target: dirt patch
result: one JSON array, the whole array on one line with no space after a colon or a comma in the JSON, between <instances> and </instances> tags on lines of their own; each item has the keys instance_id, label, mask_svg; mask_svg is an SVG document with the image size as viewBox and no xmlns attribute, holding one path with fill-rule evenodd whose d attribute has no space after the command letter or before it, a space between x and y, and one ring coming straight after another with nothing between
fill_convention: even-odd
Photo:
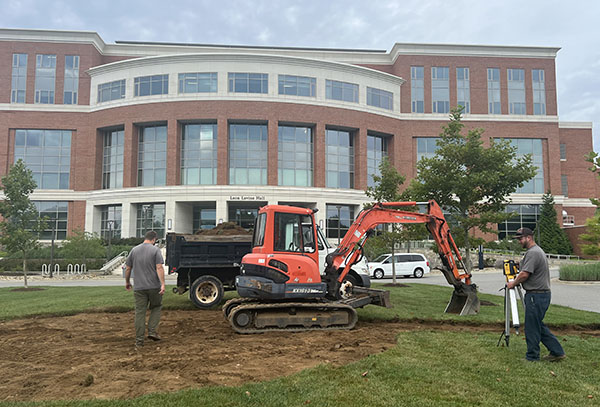
<instances>
[{"instance_id":1,"label":"dirt patch","mask_svg":"<svg viewBox=\"0 0 600 407\"><path fill-rule=\"evenodd\" d=\"M30 287L24 288L26 287L22 287L18 288L11 289L8 291L15 292L24 292L37 291L41 291L45 290L45 288L35 287Z\"/></svg>"},{"instance_id":2,"label":"dirt patch","mask_svg":"<svg viewBox=\"0 0 600 407\"><path fill-rule=\"evenodd\" d=\"M169 392L212 385L224 385L235 386L243 383L266 380L291 374L321 364L343 365L389 349L396 344L396 335L401 331L422 329L501 332L501 325L471 326L446 324L439 321L380 322L376 323L359 321L357 327L350 331L315 331L303 333L268 333L257 335L240 335L234 333L224 319L220 310L206 311L164 311L160 326L161 342L153 343L149 341L139 352L134 349L133 313L92 313L65 317L24 319L0 323L0 401L35 401L65 399L86 399L131 398L154 392Z\"/></svg>"}]
</instances>

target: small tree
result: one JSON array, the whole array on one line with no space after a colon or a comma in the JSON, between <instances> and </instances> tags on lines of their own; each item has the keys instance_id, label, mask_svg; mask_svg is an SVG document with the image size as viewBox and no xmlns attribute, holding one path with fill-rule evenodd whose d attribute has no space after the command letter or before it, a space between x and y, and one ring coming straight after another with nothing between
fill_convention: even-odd
<instances>
[{"instance_id":1,"label":"small tree","mask_svg":"<svg viewBox=\"0 0 600 407\"><path fill-rule=\"evenodd\" d=\"M3 219L0 223L0 241L9 253L19 254L23 261L24 288L28 288L27 275L27 261L31 252L38 247L38 236L45 227L45 221L41 219L37 210L28 197L37 186L33 178L32 171L27 168L22 160L18 160L10 169L7 175L1 179L4 196L4 201L0 202L0 215Z\"/></svg>"},{"instance_id":2,"label":"small tree","mask_svg":"<svg viewBox=\"0 0 600 407\"><path fill-rule=\"evenodd\" d=\"M540 212L540 217L534 235L539 237L538 243L545 252L557 254L568 255L572 254L572 246L564 230L562 230L557 222L557 214L554 205L554 199L549 190L542 198L543 203Z\"/></svg>"},{"instance_id":3,"label":"small tree","mask_svg":"<svg viewBox=\"0 0 600 407\"><path fill-rule=\"evenodd\" d=\"M587 233L580 235L580 239L588 243L581 246L583 253L592 256L596 256L600 255L600 200L596 198L590 198L591 202L597 206L596 213L593 217L586 219L586 231ZM592 151L585 159L593 165L588 170L600 175L600 155Z\"/></svg>"},{"instance_id":4,"label":"small tree","mask_svg":"<svg viewBox=\"0 0 600 407\"><path fill-rule=\"evenodd\" d=\"M438 148L434 156L429 158L422 158L417 164L417 176L411 183L406 192L415 200L426 200L433 199L448 212L457 226L453 228L457 245L462 239L465 249L465 266L471 271L470 249L476 241L468 233L476 228L484 232L496 232L490 225L495 225L513 216L504 212L509 196L526 182L535 176L536 171L530 154L517 159L516 150L508 141L492 139L489 147L484 147L481 139L483 129L469 130L466 136L461 134L464 126L462 122L462 107L451 109L449 125L444 126L437 144Z\"/></svg>"},{"instance_id":5,"label":"small tree","mask_svg":"<svg viewBox=\"0 0 600 407\"><path fill-rule=\"evenodd\" d=\"M365 194L376 202L395 202L402 201L403 197L399 192L400 186L404 183L405 179L390 162L385 156L379 166L380 175L372 175L375 185L366 189ZM421 225L403 225L391 224L391 231L384 231L377 236L370 239L367 244L374 253L382 254L389 251L394 257L396 244L401 241L406 240L421 238L425 235L425 228ZM393 283L396 283L395 261L392 261L392 271ZM366 204L366 208L373 204Z\"/></svg>"},{"instance_id":6,"label":"small tree","mask_svg":"<svg viewBox=\"0 0 600 407\"><path fill-rule=\"evenodd\" d=\"M91 259L104 258L106 251L102 244L102 239L96 236L91 233L80 230L75 230L71 236L67 237L60 251L61 256L70 261L85 263L87 259Z\"/></svg>"}]
</instances>

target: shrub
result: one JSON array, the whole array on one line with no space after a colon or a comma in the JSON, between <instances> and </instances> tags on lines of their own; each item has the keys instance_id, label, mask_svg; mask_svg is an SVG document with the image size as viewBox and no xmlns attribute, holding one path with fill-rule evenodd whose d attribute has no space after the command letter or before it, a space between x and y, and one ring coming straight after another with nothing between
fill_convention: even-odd
<instances>
[{"instance_id":1,"label":"shrub","mask_svg":"<svg viewBox=\"0 0 600 407\"><path fill-rule=\"evenodd\" d=\"M592 263L588 264L583 264L579 265L571 264L561 266L559 272L559 279L566 281L600 281L600 263Z\"/></svg>"}]
</instances>

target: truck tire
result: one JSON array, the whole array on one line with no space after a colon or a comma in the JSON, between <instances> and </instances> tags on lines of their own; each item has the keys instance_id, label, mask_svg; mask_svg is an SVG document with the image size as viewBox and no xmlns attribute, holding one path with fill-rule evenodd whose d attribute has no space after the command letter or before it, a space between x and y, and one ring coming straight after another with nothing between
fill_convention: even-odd
<instances>
[{"instance_id":1,"label":"truck tire","mask_svg":"<svg viewBox=\"0 0 600 407\"><path fill-rule=\"evenodd\" d=\"M220 303L224 295L224 290L222 282L216 277L209 275L204 275L196 279L192 284L190 290L190 298L196 307L202 309L206 309L214 306Z\"/></svg>"}]
</instances>

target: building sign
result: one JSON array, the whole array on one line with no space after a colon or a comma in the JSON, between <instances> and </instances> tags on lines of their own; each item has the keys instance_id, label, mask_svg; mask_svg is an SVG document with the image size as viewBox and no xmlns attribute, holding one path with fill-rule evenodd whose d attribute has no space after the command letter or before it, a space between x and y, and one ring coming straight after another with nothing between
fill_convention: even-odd
<instances>
[{"instance_id":1,"label":"building sign","mask_svg":"<svg viewBox=\"0 0 600 407\"><path fill-rule=\"evenodd\" d=\"M265 196L230 196L229 200L234 201L263 201L265 200Z\"/></svg>"}]
</instances>

